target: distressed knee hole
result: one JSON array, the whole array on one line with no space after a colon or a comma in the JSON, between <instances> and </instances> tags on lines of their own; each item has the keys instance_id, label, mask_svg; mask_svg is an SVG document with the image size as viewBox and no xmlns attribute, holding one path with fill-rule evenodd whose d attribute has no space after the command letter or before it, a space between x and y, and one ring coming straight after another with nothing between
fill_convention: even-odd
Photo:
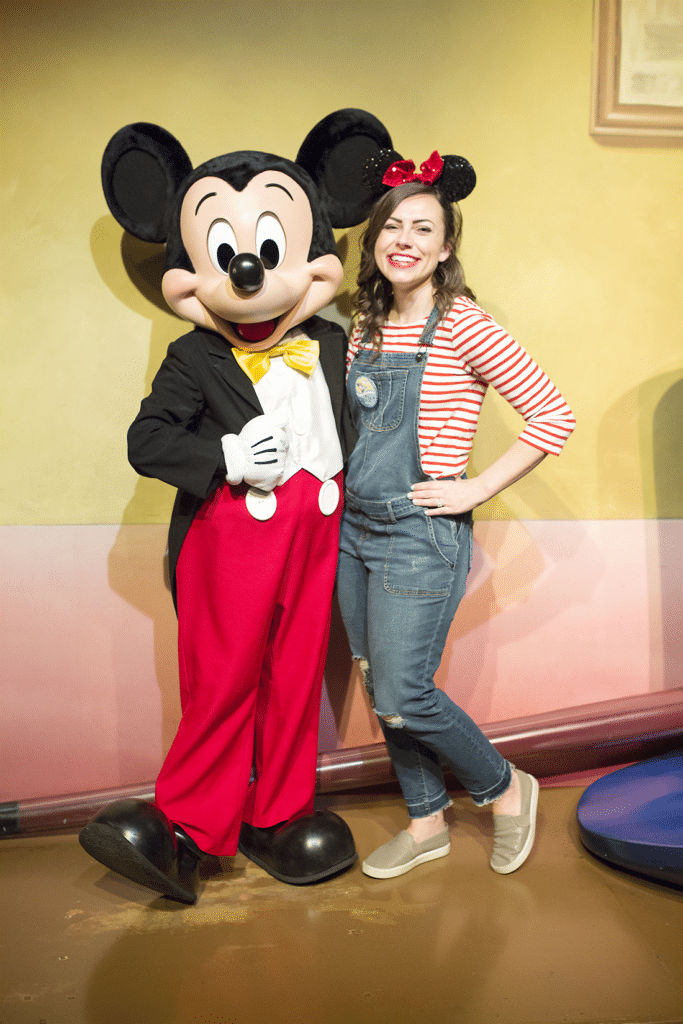
<instances>
[{"instance_id":1,"label":"distressed knee hole","mask_svg":"<svg viewBox=\"0 0 683 1024\"><path fill-rule=\"evenodd\" d=\"M404 726L404 722L401 716L393 714L394 715L380 715L383 721L387 723L390 727L395 728L401 728Z\"/></svg>"},{"instance_id":2,"label":"distressed knee hole","mask_svg":"<svg viewBox=\"0 0 683 1024\"><path fill-rule=\"evenodd\" d=\"M364 658L354 658L353 660L358 662L364 684L367 680L367 678L369 671L369 662Z\"/></svg>"}]
</instances>

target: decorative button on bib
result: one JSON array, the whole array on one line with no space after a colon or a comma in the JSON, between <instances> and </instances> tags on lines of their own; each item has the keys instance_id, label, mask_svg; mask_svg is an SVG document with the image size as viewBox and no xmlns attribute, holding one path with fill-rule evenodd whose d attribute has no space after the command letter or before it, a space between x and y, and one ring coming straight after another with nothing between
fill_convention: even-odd
<instances>
[{"instance_id":1,"label":"decorative button on bib","mask_svg":"<svg viewBox=\"0 0 683 1024\"><path fill-rule=\"evenodd\" d=\"M274 492L266 493L251 486L246 495L246 506L248 511L253 518L260 521L265 521L269 519L274 515L277 505L277 500Z\"/></svg>"},{"instance_id":2,"label":"decorative button on bib","mask_svg":"<svg viewBox=\"0 0 683 1024\"><path fill-rule=\"evenodd\" d=\"M368 409L374 408L377 404L379 399L378 388L374 381L368 375L359 375L356 380L355 386L355 390L358 400L362 406Z\"/></svg>"},{"instance_id":3,"label":"decorative button on bib","mask_svg":"<svg viewBox=\"0 0 683 1024\"><path fill-rule=\"evenodd\" d=\"M339 488L335 480L331 479L323 483L319 493L319 497L318 501L321 513L326 516L332 515L337 508L339 503L340 493Z\"/></svg>"}]
</instances>

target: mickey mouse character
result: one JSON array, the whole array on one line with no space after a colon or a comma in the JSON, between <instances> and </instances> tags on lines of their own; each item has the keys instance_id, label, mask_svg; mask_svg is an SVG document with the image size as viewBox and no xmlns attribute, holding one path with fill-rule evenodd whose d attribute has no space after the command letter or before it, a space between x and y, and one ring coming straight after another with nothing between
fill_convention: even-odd
<instances>
[{"instance_id":1,"label":"mickey mouse character","mask_svg":"<svg viewBox=\"0 0 683 1024\"><path fill-rule=\"evenodd\" d=\"M331 227L347 227L364 221L374 197L358 183L366 160L392 145L384 126L367 112L347 108L327 116L307 135L295 162L263 152L241 151L214 158L194 169L178 140L158 126L139 122L121 129L106 146L101 177L108 206L120 225L141 240L167 243L162 291L170 307L196 328L172 343L129 433L129 458L136 471L178 487L169 533L169 559L178 619L182 719L157 781L154 803L126 800L106 806L80 833L81 846L104 865L171 898L195 903L197 866L205 855L232 856L238 849L276 878L294 884L318 882L351 866L358 859L349 827L333 812L313 812L320 699L337 557L343 464L356 438L344 396L346 338L341 328L315 315L334 297L343 275Z\"/></svg>"}]
</instances>

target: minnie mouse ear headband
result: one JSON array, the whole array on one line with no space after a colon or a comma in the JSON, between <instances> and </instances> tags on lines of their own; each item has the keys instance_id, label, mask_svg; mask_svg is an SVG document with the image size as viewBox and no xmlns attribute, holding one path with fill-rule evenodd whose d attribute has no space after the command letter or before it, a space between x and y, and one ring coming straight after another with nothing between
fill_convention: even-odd
<instances>
[{"instance_id":1,"label":"minnie mouse ear headband","mask_svg":"<svg viewBox=\"0 0 683 1024\"><path fill-rule=\"evenodd\" d=\"M436 186L441 194L450 202L456 202L468 196L476 185L476 175L471 165L465 158L454 155L447 155L442 158L436 150L420 166L420 171L416 172L413 160L404 160L392 149L381 149L369 159L364 169L363 181L366 188L378 198L389 189L414 181Z\"/></svg>"}]
</instances>

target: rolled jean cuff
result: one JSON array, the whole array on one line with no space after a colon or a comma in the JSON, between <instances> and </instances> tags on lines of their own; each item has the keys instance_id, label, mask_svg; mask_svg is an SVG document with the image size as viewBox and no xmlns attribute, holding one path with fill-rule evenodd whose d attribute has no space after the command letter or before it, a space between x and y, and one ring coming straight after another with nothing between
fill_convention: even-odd
<instances>
[{"instance_id":1,"label":"rolled jean cuff","mask_svg":"<svg viewBox=\"0 0 683 1024\"><path fill-rule=\"evenodd\" d=\"M510 784L512 772L516 766L510 762L506 761L502 780L485 796L470 794L476 806L485 806L498 800L508 788Z\"/></svg>"},{"instance_id":2,"label":"rolled jean cuff","mask_svg":"<svg viewBox=\"0 0 683 1024\"><path fill-rule=\"evenodd\" d=\"M452 806L453 802L447 795L443 799L435 800L433 808L431 805L433 801L420 801L420 804L411 805L407 804L408 813L411 820L418 820L438 813ZM431 809L424 813L422 812L425 805L429 806ZM416 813L419 807L420 813Z\"/></svg>"}]
</instances>

